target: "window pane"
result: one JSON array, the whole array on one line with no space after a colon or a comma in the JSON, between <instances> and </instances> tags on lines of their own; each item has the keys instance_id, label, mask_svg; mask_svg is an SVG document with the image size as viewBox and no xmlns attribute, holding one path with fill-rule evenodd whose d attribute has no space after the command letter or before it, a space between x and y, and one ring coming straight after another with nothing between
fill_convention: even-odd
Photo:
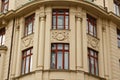
<instances>
[{"instance_id":1,"label":"window pane","mask_svg":"<svg viewBox=\"0 0 120 80\"><path fill-rule=\"evenodd\" d=\"M52 44L51 46L53 51L54 50L56 49L56 44Z\"/></svg>"},{"instance_id":2,"label":"window pane","mask_svg":"<svg viewBox=\"0 0 120 80\"><path fill-rule=\"evenodd\" d=\"M69 50L69 48L68 44L65 44L64 48L65 46L65 50Z\"/></svg>"},{"instance_id":3,"label":"window pane","mask_svg":"<svg viewBox=\"0 0 120 80\"><path fill-rule=\"evenodd\" d=\"M67 16L65 16L65 29L68 29L69 19L69 17Z\"/></svg>"},{"instance_id":4,"label":"window pane","mask_svg":"<svg viewBox=\"0 0 120 80\"><path fill-rule=\"evenodd\" d=\"M57 54L57 69L63 69L62 64L62 52L60 50Z\"/></svg>"},{"instance_id":5,"label":"window pane","mask_svg":"<svg viewBox=\"0 0 120 80\"><path fill-rule=\"evenodd\" d=\"M32 27L33 25L31 21L28 25L28 34L31 34L32 32Z\"/></svg>"},{"instance_id":6,"label":"window pane","mask_svg":"<svg viewBox=\"0 0 120 80\"><path fill-rule=\"evenodd\" d=\"M118 47L120 47L120 40L118 40Z\"/></svg>"},{"instance_id":7,"label":"window pane","mask_svg":"<svg viewBox=\"0 0 120 80\"><path fill-rule=\"evenodd\" d=\"M0 45L2 45L2 35L0 35Z\"/></svg>"},{"instance_id":8,"label":"window pane","mask_svg":"<svg viewBox=\"0 0 120 80\"><path fill-rule=\"evenodd\" d=\"M90 34L93 35L93 26L91 22L89 22L89 26Z\"/></svg>"},{"instance_id":9,"label":"window pane","mask_svg":"<svg viewBox=\"0 0 120 80\"><path fill-rule=\"evenodd\" d=\"M57 46L58 50L62 50L63 48L63 44L58 44Z\"/></svg>"},{"instance_id":10,"label":"window pane","mask_svg":"<svg viewBox=\"0 0 120 80\"><path fill-rule=\"evenodd\" d=\"M31 54L30 53L30 50L27 50L27 55Z\"/></svg>"},{"instance_id":11,"label":"window pane","mask_svg":"<svg viewBox=\"0 0 120 80\"><path fill-rule=\"evenodd\" d=\"M30 57L30 73L32 70L32 57Z\"/></svg>"},{"instance_id":12,"label":"window pane","mask_svg":"<svg viewBox=\"0 0 120 80\"><path fill-rule=\"evenodd\" d=\"M64 14L64 10L59 10L58 14Z\"/></svg>"},{"instance_id":13,"label":"window pane","mask_svg":"<svg viewBox=\"0 0 120 80\"><path fill-rule=\"evenodd\" d=\"M53 16L53 29L56 29L56 16Z\"/></svg>"},{"instance_id":14,"label":"window pane","mask_svg":"<svg viewBox=\"0 0 120 80\"><path fill-rule=\"evenodd\" d=\"M51 59L51 68L54 69L55 69L55 54L56 53L52 52Z\"/></svg>"},{"instance_id":15,"label":"window pane","mask_svg":"<svg viewBox=\"0 0 120 80\"><path fill-rule=\"evenodd\" d=\"M25 62L25 57L22 62L22 74L24 74Z\"/></svg>"},{"instance_id":16,"label":"window pane","mask_svg":"<svg viewBox=\"0 0 120 80\"><path fill-rule=\"evenodd\" d=\"M96 75L98 75L98 62L99 61L95 60L95 65L96 71Z\"/></svg>"},{"instance_id":17,"label":"window pane","mask_svg":"<svg viewBox=\"0 0 120 80\"><path fill-rule=\"evenodd\" d=\"M29 71L29 57L26 57L26 64L25 73L28 73Z\"/></svg>"},{"instance_id":18,"label":"window pane","mask_svg":"<svg viewBox=\"0 0 120 80\"><path fill-rule=\"evenodd\" d=\"M2 44L3 46L5 42L5 35L3 35Z\"/></svg>"},{"instance_id":19,"label":"window pane","mask_svg":"<svg viewBox=\"0 0 120 80\"><path fill-rule=\"evenodd\" d=\"M94 74L94 60L91 56L90 60L91 58L91 73Z\"/></svg>"},{"instance_id":20,"label":"window pane","mask_svg":"<svg viewBox=\"0 0 120 80\"><path fill-rule=\"evenodd\" d=\"M64 29L64 16L58 16L58 29Z\"/></svg>"},{"instance_id":21,"label":"window pane","mask_svg":"<svg viewBox=\"0 0 120 80\"><path fill-rule=\"evenodd\" d=\"M64 57L65 62L64 63L64 69L68 69L68 52L65 52Z\"/></svg>"}]
</instances>

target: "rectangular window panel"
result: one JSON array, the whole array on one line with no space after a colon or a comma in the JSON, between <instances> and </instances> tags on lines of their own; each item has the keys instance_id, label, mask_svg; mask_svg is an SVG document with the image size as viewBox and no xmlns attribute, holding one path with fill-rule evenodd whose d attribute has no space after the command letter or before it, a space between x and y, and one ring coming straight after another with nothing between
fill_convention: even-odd
<instances>
[{"instance_id":1,"label":"rectangular window panel","mask_svg":"<svg viewBox=\"0 0 120 80\"><path fill-rule=\"evenodd\" d=\"M55 43L52 43L51 46L51 50L52 48L51 53L51 69L68 69L69 61L69 55L68 57L69 53L69 45L64 43L63 44L57 43L59 44ZM62 13L61 12L61 14L62 14Z\"/></svg>"},{"instance_id":2,"label":"rectangular window panel","mask_svg":"<svg viewBox=\"0 0 120 80\"><path fill-rule=\"evenodd\" d=\"M118 0L114 0L114 13L119 16L120 14L120 1Z\"/></svg>"},{"instance_id":3,"label":"rectangular window panel","mask_svg":"<svg viewBox=\"0 0 120 80\"><path fill-rule=\"evenodd\" d=\"M62 60L63 56L61 51L60 50L57 54L57 69L63 69L62 62L63 58Z\"/></svg>"},{"instance_id":4,"label":"rectangular window panel","mask_svg":"<svg viewBox=\"0 0 120 80\"><path fill-rule=\"evenodd\" d=\"M120 30L118 28L117 31L117 37L118 43L118 47L120 47Z\"/></svg>"},{"instance_id":5,"label":"rectangular window panel","mask_svg":"<svg viewBox=\"0 0 120 80\"><path fill-rule=\"evenodd\" d=\"M1 9L2 7L1 12L6 13L8 11L8 7L9 1L7 0L2 0L2 4Z\"/></svg>"},{"instance_id":6,"label":"rectangular window panel","mask_svg":"<svg viewBox=\"0 0 120 80\"><path fill-rule=\"evenodd\" d=\"M89 67L89 72L94 75L97 75L97 77L99 73L98 64L98 53L97 52L93 50L88 48L88 61L89 65L88 63Z\"/></svg>"},{"instance_id":7,"label":"rectangular window panel","mask_svg":"<svg viewBox=\"0 0 120 80\"><path fill-rule=\"evenodd\" d=\"M69 63L68 65L69 60L68 59L69 55L68 57L68 52L65 52L64 59L65 60L64 67L65 69L69 69L68 68Z\"/></svg>"},{"instance_id":8,"label":"rectangular window panel","mask_svg":"<svg viewBox=\"0 0 120 80\"><path fill-rule=\"evenodd\" d=\"M97 32L96 19L93 17L87 14L87 33L95 37L97 36Z\"/></svg>"},{"instance_id":9,"label":"rectangular window panel","mask_svg":"<svg viewBox=\"0 0 120 80\"><path fill-rule=\"evenodd\" d=\"M69 10L65 9L53 9L52 18L52 29L60 29L58 30L65 29L69 29Z\"/></svg>"},{"instance_id":10,"label":"rectangular window panel","mask_svg":"<svg viewBox=\"0 0 120 80\"><path fill-rule=\"evenodd\" d=\"M34 32L33 28L34 30L33 26L34 28L34 20L35 14L33 14L29 16L25 19L25 28L24 32L25 30L24 35L27 36L33 33Z\"/></svg>"},{"instance_id":11,"label":"rectangular window panel","mask_svg":"<svg viewBox=\"0 0 120 80\"><path fill-rule=\"evenodd\" d=\"M33 52L32 54L32 48L30 48L28 49L24 51L23 50L22 57L22 71L21 69L22 72L20 73L24 74L28 73L32 71L32 56Z\"/></svg>"},{"instance_id":12,"label":"rectangular window panel","mask_svg":"<svg viewBox=\"0 0 120 80\"><path fill-rule=\"evenodd\" d=\"M51 57L51 68L54 69L55 69L55 58L56 56L54 52L52 52Z\"/></svg>"},{"instance_id":13,"label":"rectangular window panel","mask_svg":"<svg viewBox=\"0 0 120 80\"><path fill-rule=\"evenodd\" d=\"M0 45L4 45L5 39L5 28L1 28L3 29L0 29Z\"/></svg>"}]
</instances>

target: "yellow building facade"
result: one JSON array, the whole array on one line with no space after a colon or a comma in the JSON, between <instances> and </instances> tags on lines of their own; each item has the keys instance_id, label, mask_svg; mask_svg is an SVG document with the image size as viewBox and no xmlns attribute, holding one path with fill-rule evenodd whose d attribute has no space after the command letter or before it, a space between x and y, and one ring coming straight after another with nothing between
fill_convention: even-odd
<instances>
[{"instance_id":1,"label":"yellow building facade","mask_svg":"<svg viewBox=\"0 0 120 80\"><path fill-rule=\"evenodd\" d=\"M120 1L118 0L0 0L0 80L120 80L120 5L119 7Z\"/></svg>"}]
</instances>

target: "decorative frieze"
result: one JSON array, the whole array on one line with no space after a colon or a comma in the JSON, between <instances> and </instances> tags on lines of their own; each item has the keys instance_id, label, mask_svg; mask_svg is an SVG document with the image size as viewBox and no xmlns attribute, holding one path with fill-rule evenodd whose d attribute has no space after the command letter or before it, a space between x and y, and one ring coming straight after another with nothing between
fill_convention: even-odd
<instances>
[{"instance_id":1,"label":"decorative frieze","mask_svg":"<svg viewBox=\"0 0 120 80\"><path fill-rule=\"evenodd\" d=\"M70 34L68 30L51 30L51 42L69 42L69 34Z\"/></svg>"},{"instance_id":2,"label":"decorative frieze","mask_svg":"<svg viewBox=\"0 0 120 80\"><path fill-rule=\"evenodd\" d=\"M87 43L88 47L89 47L97 51L99 50L99 39L92 36L88 34L87 37L87 41L88 45Z\"/></svg>"},{"instance_id":3,"label":"decorative frieze","mask_svg":"<svg viewBox=\"0 0 120 80\"><path fill-rule=\"evenodd\" d=\"M22 45L22 50L27 48L33 46L33 34L28 36L27 36L23 38L22 39L22 43L21 41Z\"/></svg>"}]
</instances>

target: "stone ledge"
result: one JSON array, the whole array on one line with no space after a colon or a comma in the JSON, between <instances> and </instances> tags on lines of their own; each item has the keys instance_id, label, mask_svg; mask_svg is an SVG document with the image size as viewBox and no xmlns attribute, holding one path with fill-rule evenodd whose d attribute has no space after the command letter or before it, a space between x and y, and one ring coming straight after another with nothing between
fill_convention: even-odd
<instances>
[{"instance_id":1,"label":"stone ledge","mask_svg":"<svg viewBox=\"0 0 120 80\"><path fill-rule=\"evenodd\" d=\"M1 45L0 48L0 50L5 50L6 51L7 50L7 46L3 45Z\"/></svg>"}]
</instances>

